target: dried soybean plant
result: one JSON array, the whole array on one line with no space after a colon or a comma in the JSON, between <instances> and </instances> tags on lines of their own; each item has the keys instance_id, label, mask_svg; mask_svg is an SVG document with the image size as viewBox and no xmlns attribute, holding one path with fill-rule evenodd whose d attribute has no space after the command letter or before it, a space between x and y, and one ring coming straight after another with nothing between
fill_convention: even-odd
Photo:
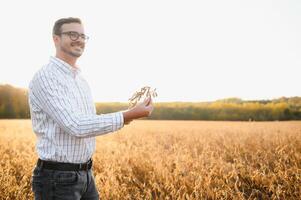
<instances>
[{"instance_id":1,"label":"dried soybean plant","mask_svg":"<svg viewBox=\"0 0 301 200\"><path fill-rule=\"evenodd\" d=\"M157 95L156 88L152 90L151 87L147 86L140 88L140 91L135 92L129 100L130 101L129 104L130 104L129 107L130 108L134 107L140 99L144 97L144 98L153 97L157 97Z\"/></svg>"}]
</instances>

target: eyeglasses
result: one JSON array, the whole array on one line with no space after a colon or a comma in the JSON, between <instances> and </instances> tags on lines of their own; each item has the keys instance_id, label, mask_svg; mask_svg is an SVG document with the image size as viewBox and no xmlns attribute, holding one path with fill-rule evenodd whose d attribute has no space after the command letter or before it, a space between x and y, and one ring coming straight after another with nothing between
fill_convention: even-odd
<instances>
[{"instance_id":1,"label":"eyeglasses","mask_svg":"<svg viewBox=\"0 0 301 200\"><path fill-rule=\"evenodd\" d=\"M69 32L64 32L60 33L60 35L64 35L62 34L68 35L71 40L74 41L78 40L80 36L86 43L88 41L89 37L87 35L78 33L79 32L71 31L67 31Z\"/></svg>"}]
</instances>

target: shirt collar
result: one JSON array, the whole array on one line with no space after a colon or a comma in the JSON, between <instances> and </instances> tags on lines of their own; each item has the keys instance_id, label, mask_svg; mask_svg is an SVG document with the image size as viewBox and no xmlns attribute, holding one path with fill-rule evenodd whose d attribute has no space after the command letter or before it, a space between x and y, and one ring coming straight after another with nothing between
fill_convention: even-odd
<instances>
[{"instance_id":1,"label":"shirt collar","mask_svg":"<svg viewBox=\"0 0 301 200\"><path fill-rule=\"evenodd\" d=\"M78 66L77 68L73 67L69 64L62 60L56 57L52 56L50 56L50 62L54 63L57 66L65 72L68 73L70 73L75 76L76 75L78 75L81 71L81 70Z\"/></svg>"}]
</instances>

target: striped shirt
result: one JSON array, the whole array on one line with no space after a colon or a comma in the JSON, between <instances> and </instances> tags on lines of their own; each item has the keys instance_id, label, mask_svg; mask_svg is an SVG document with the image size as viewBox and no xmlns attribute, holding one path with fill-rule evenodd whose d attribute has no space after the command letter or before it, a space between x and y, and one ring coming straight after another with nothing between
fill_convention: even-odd
<instances>
[{"instance_id":1,"label":"striped shirt","mask_svg":"<svg viewBox=\"0 0 301 200\"><path fill-rule=\"evenodd\" d=\"M118 112L114 113L97 115L95 105L93 101L90 89L85 79L81 76L80 69L76 69L65 62L55 57L50 57L50 62L39 70L34 76L29 85L29 103L33 130L37 137L36 149L40 159L60 162L75 163L82 163L89 160L95 150L95 136L101 135L119 130L124 125L124 121L122 112Z\"/></svg>"}]
</instances>

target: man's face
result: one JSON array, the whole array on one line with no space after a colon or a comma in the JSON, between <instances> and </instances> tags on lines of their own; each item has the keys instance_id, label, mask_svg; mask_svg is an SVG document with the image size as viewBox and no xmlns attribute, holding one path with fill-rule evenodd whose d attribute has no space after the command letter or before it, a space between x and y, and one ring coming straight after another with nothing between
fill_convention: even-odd
<instances>
[{"instance_id":1,"label":"man's face","mask_svg":"<svg viewBox=\"0 0 301 200\"><path fill-rule=\"evenodd\" d=\"M84 33L84 29L82 25L78 23L72 23L68 24L63 24L61 28L61 35L59 36L55 36L55 41L57 49L73 57L77 58L81 56L84 50L85 46L85 39L82 37L85 37Z\"/></svg>"}]
</instances>

